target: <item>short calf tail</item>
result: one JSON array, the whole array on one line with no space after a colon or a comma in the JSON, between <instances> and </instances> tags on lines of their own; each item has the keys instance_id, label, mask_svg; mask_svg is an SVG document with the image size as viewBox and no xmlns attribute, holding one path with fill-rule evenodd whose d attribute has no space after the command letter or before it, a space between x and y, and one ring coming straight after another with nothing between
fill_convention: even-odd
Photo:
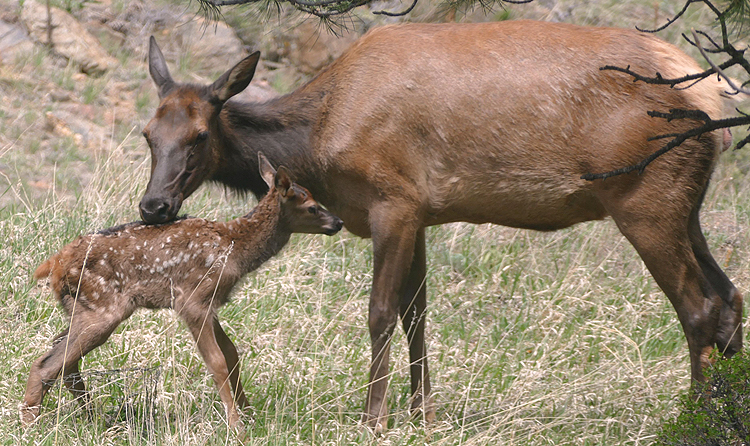
<instances>
[{"instance_id":1,"label":"short calf tail","mask_svg":"<svg viewBox=\"0 0 750 446\"><path fill-rule=\"evenodd\" d=\"M49 276L52 270L52 258L51 258L44 261L35 271L32 277L37 280L45 278Z\"/></svg>"}]
</instances>

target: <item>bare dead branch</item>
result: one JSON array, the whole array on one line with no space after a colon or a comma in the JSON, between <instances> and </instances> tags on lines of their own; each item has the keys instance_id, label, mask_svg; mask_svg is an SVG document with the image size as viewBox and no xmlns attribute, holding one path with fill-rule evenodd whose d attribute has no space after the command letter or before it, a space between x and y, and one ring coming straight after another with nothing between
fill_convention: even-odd
<instances>
[{"instance_id":1,"label":"bare dead branch","mask_svg":"<svg viewBox=\"0 0 750 446\"><path fill-rule=\"evenodd\" d=\"M677 78L664 78L658 71L653 77L642 75L631 70L629 65L625 68L609 65L600 68L601 71L608 70L621 72L632 76L634 82L641 81L648 84L669 85L671 88L686 82L699 81L704 79L717 72L713 68L702 72ZM737 61L731 60L720 65L721 70L732 66L737 65Z\"/></svg>"},{"instance_id":2,"label":"bare dead branch","mask_svg":"<svg viewBox=\"0 0 750 446\"><path fill-rule=\"evenodd\" d=\"M636 26L636 29L642 32L651 33L656 33L665 29L670 26L678 20L687 10L690 5L695 2L701 0L687 0L682 10L679 12L665 24L660 27L651 30L644 28L643 29Z\"/></svg>"},{"instance_id":3,"label":"bare dead branch","mask_svg":"<svg viewBox=\"0 0 750 446\"><path fill-rule=\"evenodd\" d=\"M616 176L636 172L641 175L647 166L656 159L678 146L688 139L694 137L699 137L704 134L719 129L733 127L741 125L750 125L750 118L744 117L738 117L716 120L712 120L705 112L698 110L690 110L674 109L667 113L653 111L648 114L653 117L663 118L669 121L676 119L695 119L704 121L703 125L682 133L659 135L648 140L653 140L671 137L673 138L661 148L636 164L607 172L594 174L588 173L579 178L590 181L599 179L604 180ZM750 139L750 135L743 140L746 144Z\"/></svg>"},{"instance_id":4,"label":"bare dead branch","mask_svg":"<svg viewBox=\"0 0 750 446\"><path fill-rule=\"evenodd\" d=\"M703 57L716 73L720 75L734 91L734 94L741 93L746 94L750 94L750 90L745 89L741 87L736 86L731 78L725 74L723 70L719 67L710 59L700 43L696 32L693 28L692 33L696 46Z\"/></svg>"},{"instance_id":5,"label":"bare dead branch","mask_svg":"<svg viewBox=\"0 0 750 446\"><path fill-rule=\"evenodd\" d=\"M709 53L716 53L716 54L724 52L723 47L719 46L708 34L702 31L698 30L697 33L705 37L715 48L709 49L711 48L705 48L705 51ZM692 46L697 46L695 42L689 38L686 34L682 33L682 37Z\"/></svg>"},{"instance_id":6,"label":"bare dead branch","mask_svg":"<svg viewBox=\"0 0 750 446\"><path fill-rule=\"evenodd\" d=\"M682 9L664 25L653 30L637 29L647 32L658 32L670 26L683 16L692 3L702 3L715 14L721 30L721 44L704 32L692 30L692 40L683 34L684 38L698 49L711 68L702 72L669 79L665 78L658 72L651 77L631 70L629 65L625 68L614 66L601 67L600 70L612 70L627 74L633 78L633 82L641 81L649 84L666 85L678 89L685 89L690 87L715 73L724 78L731 90L728 94L750 94L750 89L744 88L750 84L749 80L737 86L734 80L725 74L725 70L734 66L740 66L750 77L750 62L744 57L745 49L739 50L730 43L727 27L727 16L731 14L736 4L732 1L723 12L709 0L686 0ZM667 113L656 111L647 112L651 117L671 121L677 119L690 119L704 123L683 133L667 133L650 138L649 140L670 139L664 146L636 164L607 172L594 174L590 173L581 176L582 179L589 180L604 179L633 172L642 173L650 163L679 145L686 140L715 130L740 126L750 126L750 115L737 109L741 116L732 118L713 120L706 113L699 110L685 110L673 109ZM729 56L727 60L718 65L708 57L709 54ZM750 143L750 134L736 144L735 151ZM707 49L702 47L699 35L705 37L714 48Z\"/></svg>"},{"instance_id":7,"label":"bare dead branch","mask_svg":"<svg viewBox=\"0 0 750 446\"><path fill-rule=\"evenodd\" d=\"M397 13L394 13L382 10L380 11L373 11L373 14L379 15L383 15L392 17L403 16L411 12L414 8L418 2L418 0L413 0L413 2L410 7L407 8L407 9Z\"/></svg>"}]
</instances>

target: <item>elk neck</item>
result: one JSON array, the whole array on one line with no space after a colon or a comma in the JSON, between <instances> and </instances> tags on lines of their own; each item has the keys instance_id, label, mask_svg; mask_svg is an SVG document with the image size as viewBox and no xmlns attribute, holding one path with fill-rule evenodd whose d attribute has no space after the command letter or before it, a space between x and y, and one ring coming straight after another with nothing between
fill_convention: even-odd
<instances>
[{"instance_id":1,"label":"elk neck","mask_svg":"<svg viewBox=\"0 0 750 446\"><path fill-rule=\"evenodd\" d=\"M230 100L224 105L217 122L219 137L215 150L224 154L211 179L239 192L251 192L259 199L269 190L258 173L258 152L263 152L274 166L283 165L291 171L296 182L311 189L315 195L315 178L319 178L320 170L312 155L312 144L311 139L313 128L319 120L325 93L315 88L307 88L310 84L296 91L264 103L253 103Z\"/></svg>"}]
</instances>

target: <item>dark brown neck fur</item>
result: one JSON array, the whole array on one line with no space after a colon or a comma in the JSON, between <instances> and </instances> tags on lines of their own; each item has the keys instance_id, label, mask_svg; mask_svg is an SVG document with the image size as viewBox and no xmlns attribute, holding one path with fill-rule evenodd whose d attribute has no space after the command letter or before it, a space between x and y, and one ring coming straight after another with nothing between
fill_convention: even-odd
<instances>
[{"instance_id":1,"label":"dark brown neck fur","mask_svg":"<svg viewBox=\"0 0 750 446\"><path fill-rule=\"evenodd\" d=\"M315 195L315 180L319 168L315 163L311 155L311 134L313 126L319 121L325 90L315 88L314 81L294 92L265 103L252 103L230 100L224 105L218 120L220 140L216 142L223 147L224 155L211 180L223 184L232 189L242 192L251 192L257 197L262 197L269 189L258 174L257 153L261 150L273 165L283 165L289 169L299 184L310 188Z\"/></svg>"}]
</instances>

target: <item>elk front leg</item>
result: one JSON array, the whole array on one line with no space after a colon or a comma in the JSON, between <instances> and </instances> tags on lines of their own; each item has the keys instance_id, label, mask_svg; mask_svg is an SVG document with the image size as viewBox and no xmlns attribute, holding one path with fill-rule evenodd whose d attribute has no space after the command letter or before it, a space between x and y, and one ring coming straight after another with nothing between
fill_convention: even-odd
<instances>
[{"instance_id":1,"label":"elk front leg","mask_svg":"<svg viewBox=\"0 0 750 446\"><path fill-rule=\"evenodd\" d=\"M372 230L374 273L369 309L369 328L372 346L372 355L368 391L364 416L366 424L378 433L387 428L387 402L386 398L388 383L390 344L393 331L398 321L400 306L398 297L403 291L408 271L412 262L417 232L420 227L415 226L414 213L405 213L394 207L370 212Z\"/></svg>"},{"instance_id":2,"label":"elk front leg","mask_svg":"<svg viewBox=\"0 0 750 446\"><path fill-rule=\"evenodd\" d=\"M421 227L417 232L413 257L406 284L400 298L400 312L403 328L406 334L409 347L412 403L411 408L413 414L421 411L426 422L432 422L435 418L435 410L433 401L430 395L430 379L427 364L427 355L424 335L426 310L426 262L425 229Z\"/></svg>"}]
</instances>

